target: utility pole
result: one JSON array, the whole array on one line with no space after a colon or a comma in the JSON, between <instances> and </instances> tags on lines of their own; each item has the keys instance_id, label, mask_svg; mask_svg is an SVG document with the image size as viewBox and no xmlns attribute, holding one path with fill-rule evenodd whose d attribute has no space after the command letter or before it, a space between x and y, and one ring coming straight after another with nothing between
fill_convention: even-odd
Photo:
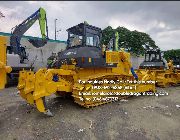
<instances>
[{"instance_id":1,"label":"utility pole","mask_svg":"<svg viewBox=\"0 0 180 140\"><path fill-rule=\"evenodd\" d=\"M57 34L56 27L56 23L57 19L55 19L55 41L56 39L56 32Z\"/></svg>"},{"instance_id":2,"label":"utility pole","mask_svg":"<svg viewBox=\"0 0 180 140\"><path fill-rule=\"evenodd\" d=\"M55 40L57 40L57 33L61 31L61 29L58 29L57 31L56 21L59 19L55 19Z\"/></svg>"}]
</instances>

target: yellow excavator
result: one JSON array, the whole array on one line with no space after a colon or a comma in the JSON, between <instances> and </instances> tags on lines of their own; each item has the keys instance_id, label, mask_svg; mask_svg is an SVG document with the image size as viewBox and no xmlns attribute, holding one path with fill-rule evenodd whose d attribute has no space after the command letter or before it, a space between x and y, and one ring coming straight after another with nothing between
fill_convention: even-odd
<instances>
[{"instance_id":1,"label":"yellow excavator","mask_svg":"<svg viewBox=\"0 0 180 140\"><path fill-rule=\"evenodd\" d=\"M0 60L0 89L4 89L6 84L7 84L7 73L10 73L12 70L13 69L9 66L7 66L7 56L6 52L7 48L6 50L7 46L7 37L1 36L0 37L0 53L1 51Z\"/></svg>"},{"instance_id":2,"label":"yellow excavator","mask_svg":"<svg viewBox=\"0 0 180 140\"><path fill-rule=\"evenodd\" d=\"M25 71L27 70L20 71L20 75L19 79L18 88L20 96L28 102L29 104L33 105L35 104L38 110L43 113L47 115L52 116L51 112L48 108L45 101L45 97L49 96L53 94L60 95L70 95L74 98L74 102L86 108L98 106L107 103L120 99L128 97L135 94L142 93L150 91L151 92L155 92L155 85L153 82L154 78L155 78L153 74L147 72L141 79L138 78L132 67L130 60L130 54L122 49L118 48L118 34L117 32L111 42L106 48L100 44L102 36L102 31L100 28L90 25L86 23L81 23L77 25L72 27L67 30L68 34L67 47L65 50L58 54L57 62L54 64L53 68L41 68L35 73L32 71Z\"/></svg>"}]
</instances>

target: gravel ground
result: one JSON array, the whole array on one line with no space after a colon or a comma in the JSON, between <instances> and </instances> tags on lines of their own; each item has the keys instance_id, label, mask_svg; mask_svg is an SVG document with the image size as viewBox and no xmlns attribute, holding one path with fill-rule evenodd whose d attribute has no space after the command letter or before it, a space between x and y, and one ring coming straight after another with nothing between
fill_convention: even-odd
<instances>
[{"instance_id":1,"label":"gravel ground","mask_svg":"<svg viewBox=\"0 0 180 140\"><path fill-rule=\"evenodd\" d=\"M49 98L47 103L51 111L54 115L54 117L47 117L37 111L36 108L30 106L21 98L17 95L17 91L15 87L11 87L0 91L0 140L51 140L74 140L78 139L89 140L96 140L101 139L106 140L123 139L127 140L131 139L136 140L176 140L180 139L180 106L180 87L176 87L164 88L165 89L158 88L158 92L164 90L170 94L167 96L150 96L132 97L127 100L124 100L89 109L85 109L74 103L72 99L55 98L53 97Z\"/></svg>"}]
</instances>

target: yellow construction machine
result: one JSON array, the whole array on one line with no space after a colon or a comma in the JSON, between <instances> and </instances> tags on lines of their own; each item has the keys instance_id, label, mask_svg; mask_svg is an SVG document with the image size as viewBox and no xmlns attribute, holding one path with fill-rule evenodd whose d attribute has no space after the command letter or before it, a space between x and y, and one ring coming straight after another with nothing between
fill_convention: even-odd
<instances>
[{"instance_id":1,"label":"yellow construction machine","mask_svg":"<svg viewBox=\"0 0 180 140\"><path fill-rule=\"evenodd\" d=\"M13 70L12 69L10 66L6 66L7 64L7 57L6 53L7 47L7 37L1 36L0 37L0 54L1 52L0 57L0 89L4 89L7 82L7 73L9 73Z\"/></svg>"},{"instance_id":2,"label":"yellow construction machine","mask_svg":"<svg viewBox=\"0 0 180 140\"><path fill-rule=\"evenodd\" d=\"M140 64L139 68L136 72L136 73L138 76L139 77L143 77L147 72L154 73L156 81L156 85L162 87L167 87L172 85L176 85L180 83L180 74L176 68L174 67L173 62L171 59L167 64L167 62L163 57L161 51L158 49L147 49L145 55L145 60Z\"/></svg>"},{"instance_id":3,"label":"yellow construction machine","mask_svg":"<svg viewBox=\"0 0 180 140\"><path fill-rule=\"evenodd\" d=\"M45 97L52 94L61 95L70 95L74 98L74 102L86 108L93 107L120 99L128 97L132 95L140 93L145 93L146 91L155 92L155 85L153 82L154 78L154 74L148 73L139 80L135 73L130 62L130 54L122 49L119 49L118 44L118 34L116 33L114 38L112 42L108 47L104 47L100 44L101 40L102 32L100 28L84 23L81 23L77 25L72 27L67 30L68 33L67 48L58 55L58 59L53 68L44 68L40 69L35 73L32 71L20 71L20 75L19 79L18 88L20 96L26 100L30 104L35 104L38 110L52 117L52 114L46 105L45 101Z\"/></svg>"}]
</instances>

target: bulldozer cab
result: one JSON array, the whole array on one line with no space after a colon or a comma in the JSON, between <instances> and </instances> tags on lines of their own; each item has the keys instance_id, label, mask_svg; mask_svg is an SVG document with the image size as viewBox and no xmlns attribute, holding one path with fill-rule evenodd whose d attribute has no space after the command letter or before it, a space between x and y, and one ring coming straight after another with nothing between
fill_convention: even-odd
<instances>
[{"instance_id":1,"label":"bulldozer cab","mask_svg":"<svg viewBox=\"0 0 180 140\"><path fill-rule=\"evenodd\" d=\"M147 50L145 54L145 62L161 62L162 60L161 53L159 49L155 49L157 50L154 49L152 50Z\"/></svg>"},{"instance_id":2,"label":"bulldozer cab","mask_svg":"<svg viewBox=\"0 0 180 140\"><path fill-rule=\"evenodd\" d=\"M81 47L85 46L92 47L100 47L101 33L101 29L97 27L90 25L89 25L85 23L81 23L68 29L67 30L68 34L68 38L67 42L68 44L68 48L77 47Z\"/></svg>"},{"instance_id":3,"label":"bulldozer cab","mask_svg":"<svg viewBox=\"0 0 180 140\"><path fill-rule=\"evenodd\" d=\"M139 68L142 69L146 68L157 69L165 69L163 68L167 69L168 68L167 63L167 62L163 57L161 51L158 49L149 49L147 50L146 50L145 54L145 58L143 62L140 64Z\"/></svg>"}]
</instances>

